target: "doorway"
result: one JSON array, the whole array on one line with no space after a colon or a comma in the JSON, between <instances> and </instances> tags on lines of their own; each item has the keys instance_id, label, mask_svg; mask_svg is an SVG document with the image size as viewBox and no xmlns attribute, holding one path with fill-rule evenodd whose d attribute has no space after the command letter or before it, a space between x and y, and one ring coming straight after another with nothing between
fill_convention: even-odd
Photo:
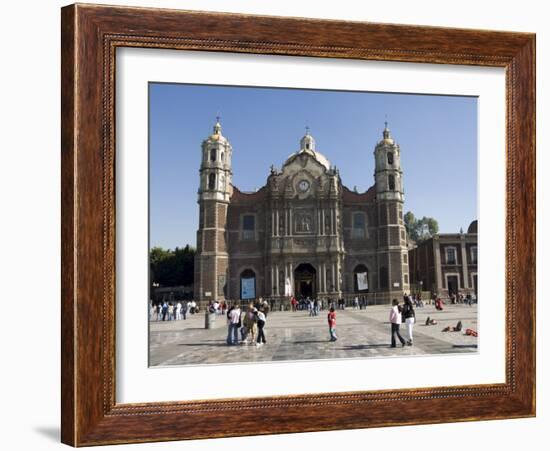
<instances>
[{"instance_id":1,"label":"doorway","mask_svg":"<svg viewBox=\"0 0 550 451\"><path fill-rule=\"evenodd\" d=\"M316 270L311 264L307 263L302 263L296 268L294 272L295 288L295 295L298 299L308 297L312 299L316 297L317 292L316 288Z\"/></svg>"},{"instance_id":2,"label":"doorway","mask_svg":"<svg viewBox=\"0 0 550 451\"><path fill-rule=\"evenodd\" d=\"M452 294L457 295L458 293L459 286L458 281L458 276L456 275L447 275L447 287L449 295L450 297Z\"/></svg>"}]
</instances>

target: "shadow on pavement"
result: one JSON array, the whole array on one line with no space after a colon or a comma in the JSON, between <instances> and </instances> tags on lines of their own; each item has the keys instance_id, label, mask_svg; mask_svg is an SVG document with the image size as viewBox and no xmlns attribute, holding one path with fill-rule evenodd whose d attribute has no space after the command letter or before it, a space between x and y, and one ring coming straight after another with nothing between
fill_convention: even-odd
<instances>
[{"instance_id":1,"label":"shadow on pavement","mask_svg":"<svg viewBox=\"0 0 550 451\"><path fill-rule=\"evenodd\" d=\"M385 348L389 348L390 344L368 344L364 345L355 345L345 346L340 349L342 350L357 350L368 349Z\"/></svg>"}]
</instances>

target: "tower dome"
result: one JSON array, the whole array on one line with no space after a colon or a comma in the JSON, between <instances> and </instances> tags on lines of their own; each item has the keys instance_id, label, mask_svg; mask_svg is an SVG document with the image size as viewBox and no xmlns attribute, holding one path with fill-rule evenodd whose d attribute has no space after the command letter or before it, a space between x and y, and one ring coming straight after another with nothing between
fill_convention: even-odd
<instances>
[{"instance_id":1,"label":"tower dome","mask_svg":"<svg viewBox=\"0 0 550 451\"><path fill-rule=\"evenodd\" d=\"M301 138L300 143L300 150L291 154L286 160L285 165L289 163L292 159L298 155L303 154L308 154L321 164L328 170L330 170L331 166L330 162L324 155L319 152L315 150L316 145L315 140L309 131L309 126L306 129L306 134Z\"/></svg>"},{"instance_id":2,"label":"tower dome","mask_svg":"<svg viewBox=\"0 0 550 451\"><path fill-rule=\"evenodd\" d=\"M395 143L392 137L391 136L390 130L388 127L388 123L386 120L385 125L385 127L383 131L383 138L380 142L379 144L385 144L392 145Z\"/></svg>"},{"instance_id":3,"label":"tower dome","mask_svg":"<svg viewBox=\"0 0 550 451\"><path fill-rule=\"evenodd\" d=\"M306 127L306 133L302 138L300 141L300 149L303 150L310 150L314 151L315 149L315 140L309 131L309 127Z\"/></svg>"},{"instance_id":4,"label":"tower dome","mask_svg":"<svg viewBox=\"0 0 550 451\"><path fill-rule=\"evenodd\" d=\"M222 134L222 129L219 116L216 117L216 122L213 127L213 131L211 135L206 139L206 141L223 143L227 142L227 140Z\"/></svg>"}]
</instances>

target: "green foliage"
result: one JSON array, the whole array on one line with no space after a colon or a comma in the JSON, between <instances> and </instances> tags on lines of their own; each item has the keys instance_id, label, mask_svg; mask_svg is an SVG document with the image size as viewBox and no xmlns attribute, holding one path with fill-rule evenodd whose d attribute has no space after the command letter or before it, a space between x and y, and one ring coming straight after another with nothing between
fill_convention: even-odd
<instances>
[{"instance_id":1,"label":"green foliage","mask_svg":"<svg viewBox=\"0 0 550 451\"><path fill-rule=\"evenodd\" d=\"M405 227L410 239L418 243L430 238L439 232L439 227L436 219L425 216L420 219L416 219L413 213L409 211L404 216Z\"/></svg>"},{"instance_id":2,"label":"green foliage","mask_svg":"<svg viewBox=\"0 0 550 451\"><path fill-rule=\"evenodd\" d=\"M160 247L153 247L150 251L150 275L151 283L157 283L161 286L177 286L182 285L187 286L193 284L194 272L194 265L195 249L188 245L183 248L176 248L173 250L167 250Z\"/></svg>"}]
</instances>

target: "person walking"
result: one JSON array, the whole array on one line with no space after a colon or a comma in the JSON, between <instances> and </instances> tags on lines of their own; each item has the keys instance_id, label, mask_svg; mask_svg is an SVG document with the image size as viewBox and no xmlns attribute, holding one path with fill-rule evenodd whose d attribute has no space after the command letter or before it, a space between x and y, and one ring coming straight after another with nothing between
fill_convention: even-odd
<instances>
[{"instance_id":1,"label":"person walking","mask_svg":"<svg viewBox=\"0 0 550 451\"><path fill-rule=\"evenodd\" d=\"M168 320L170 321L174 320L174 306L171 301L168 306Z\"/></svg>"},{"instance_id":2,"label":"person walking","mask_svg":"<svg viewBox=\"0 0 550 451\"><path fill-rule=\"evenodd\" d=\"M228 333L226 341L228 345L237 345L239 340L239 330L241 326L241 311L238 304L234 304L229 310L227 314L228 322Z\"/></svg>"},{"instance_id":3,"label":"person walking","mask_svg":"<svg viewBox=\"0 0 550 451\"><path fill-rule=\"evenodd\" d=\"M270 306L267 300L265 300L260 304L261 306L261 308L264 313L266 317L266 319L270 310Z\"/></svg>"},{"instance_id":4,"label":"person walking","mask_svg":"<svg viewBox=\"0 0 550 451\"><path fill-rule=\"evenodd\" d=\"M258 333L257 337L256 346L260 346L266 343L266 337L265 339L264 329L266 322L266 317L264 312L263 312L261 308L257 313L257 321Z\"/></svg>"},{"instance_id":5,"label":"person walking","mask_svg":"<svg viewBox=\"0 0 550 451\"><path fill-rule=\"evenodd\" d=\"M396 347L396 335L404 348L405 345L405 341L401 335L399 331L401 322L402 322L401 315L399 308L399 302L397 299L393 299L392 306L389 319L391 324L391 347L394 348Z\"/></svg>"},{"instance_id":6,"label":"person walking","mask_svg":"<svg viewBox=\"0 0 550 451\"><path fill-rule=\"evenodd\" d=\"M182 304L181 313L183 320L186 320L186 317L188 309L188 303L183 302L185 303Z\"/></svg>"},{"instance_id":7,"label":"person walking","mask_svg":"<svg viewBox=\"0 0 550 451\"><path fill-rule=\"evenodd\" d=\"M408 346L412 346L413 342L413 329L415 322L415 313L413 305L410 296L405 299L403 308L401 314L404 321L407 327L408 335L409 338L407 342Z\"/></svg>"},{"instance_id":8,"label":"person walking","mask_svg":"<svg viewBox=\"0 0 550 451\"><path fill-rule=\"evenodd\" d=\"M335 341L337 340L336 331L336 313L334 307L331 307L327 316L328 323L329 327L330 341Z\"/></svg>"}]
</instances>

